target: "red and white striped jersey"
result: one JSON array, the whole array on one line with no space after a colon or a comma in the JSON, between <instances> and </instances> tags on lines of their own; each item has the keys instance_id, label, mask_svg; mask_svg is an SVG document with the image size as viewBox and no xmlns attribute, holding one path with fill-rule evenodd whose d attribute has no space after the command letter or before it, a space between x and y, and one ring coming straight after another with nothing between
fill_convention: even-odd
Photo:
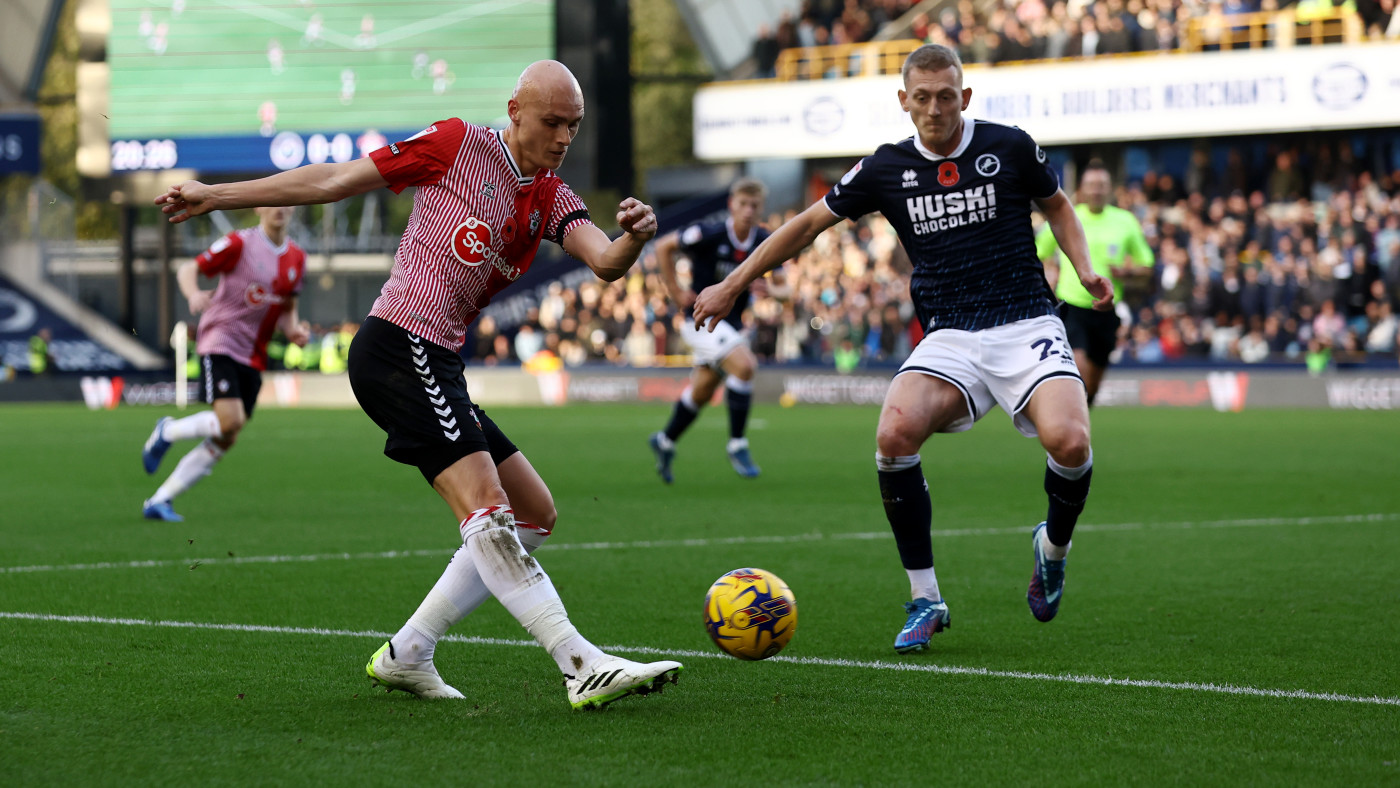
<instances>
[{"instance_id":1,"label":"red and white striped jersey","mask_svg":"<svg viewBox=\"0 0 1400 788\"><path fill-rule=\"evenodd\" d=\"M200 271L207 276L221 278L209 306L200 318L197 335L197 352L202 355L221 354L259 370L266 370L266 347L288 302L300 292L306 260L305 251L289 240L276 247L258 226L229 233L196 258Z\"/></svg>"},{"instance_id":2,"label":"red and white striped jersey","mask_svg":"<svg viewBox=\"0 0 1400 788\"><path fill-rule=\"evenodd\" d=\"M568 232L591 221L584 203L551 171L541 170L532 177L523 177L499 132L454 118L438 122L410 138L376 150L370 156L396 194L409 186L418 186L411 215L394 260L392 271L370 313L434 343L457 351L463 343L466 329L495 294L519 278L528 269L543 238L560 245Z\"/></svg>"}]
</instances>

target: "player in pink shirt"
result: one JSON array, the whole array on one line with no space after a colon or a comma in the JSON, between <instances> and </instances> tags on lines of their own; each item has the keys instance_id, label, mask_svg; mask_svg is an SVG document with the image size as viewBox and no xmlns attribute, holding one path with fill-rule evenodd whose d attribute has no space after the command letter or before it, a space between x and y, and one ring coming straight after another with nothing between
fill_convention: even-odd
<instances>
[{"instance_id":1,"label":"player in pink shirt","mask_svg":"<svg viewBox=\"0 0 1400 788\"><path fill-rule=\"evenodd\" d=\"M565 677L568 699L574 708L599 707L625 696L659 691L683 669L674 660L642 664L605 654L577 632L548 576L529 554L552 532L557 515L550 490L516 446L468 396L459 352L467 328L493 296L526 272L541 241L555 242L608 282L626 274L657 227L652 208L630 197L619 204L616 220L624 232L613 242L593 224L582 201L555 175L584 116L584 98L575 77L560 62L540 60L525 69L507 105L509 125L500 132L449 118L351 163L311 165L255 181L211 186L187 180L155 200L175 223L212 210L265 204L295 205L331 202L386 186L397 192L415 186L414 207L386 285L352 344L349 359L350 381L362 408L387 433L385 455L416 467L455 513L463 543L438 582L402 629L372 656L366 670L376 683L427 698L463 698L441 679L432 662L435 645L447 630L493 594L550 654Z\"/></svg>"},{"instance_id":2,"label":"player in pink shirt","mask_svg":"<svg viewBox=\"0 0 1400 788\"><path fill-rule=\"evenodd\" d=\"M309 329L297 318L296 299L302 285L306 257L304 251L285 236L293 208L258 207L259 226L226 234L198 257L178 268L176 279L193 315L201 315L197 335L197 351L202 357L202 389L213 409L176 420L166 416L158 421L142 450L143 467L153 475L173 442L186 439L205 439L185 456L153 496L142 504L145 518L179 523L184 518L175 512L171 501L210 473L233 444L254 409L266 364L266 347L275 330L280 329L294 343L305 346ZM215 291L200 290L199 274L220 279Z\"/></svg>"}]
</instances>

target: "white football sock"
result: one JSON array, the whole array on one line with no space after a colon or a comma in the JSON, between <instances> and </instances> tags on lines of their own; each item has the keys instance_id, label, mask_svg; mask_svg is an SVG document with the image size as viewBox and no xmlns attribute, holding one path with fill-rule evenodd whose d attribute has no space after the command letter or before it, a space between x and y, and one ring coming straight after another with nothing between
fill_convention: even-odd
<instances>
[{"instance_id":1,"label":"white football sock","mask_svg":"<svg viewBox=\"0 0 1400 788\"><path fill-rule=\"evenodd\" d=\"M1054 460L1054 458L1047 453L1047 464L1055 473L1064 478L1070 480L1077 480L1083 477L1092 468L1093 462L1093 453L1091 448L1087 459L1082 465L1075 467L1069 467L1061 465Z\"/></svg>"},{"instance_id":2,"label":"white football sock","mask_svg":"<svg viewBox=\"0 0 1400 788\"><path fill-rule=\"evenodd\" d=\"M744 380L732 374L726 377L725 384L727 388L739 393L751 393L753 388L753 384L751 380Z\"/></svg>"},{"instance_id":3,"label":"white football sock","mask_svg":"<svg viewBox=\"0 0 1400 788\"><path fill-rule=\"evenodd\" d=\"M396 658L408 662L421 662L433 659L436 644L451 627L461 621L491 596L464 545L456 551L443 574L415 612L392 640ZM551 534L531 524L517 522L517 535L527 554L533 553Z\"/></svg>"},{"instance_id":4,"label":"white football sock","mask_svg":"<svg viewBox=\"0 0 1400 788\"><path fill-rule=\"evenodd\" d=\"M211 473L214 465L223 458L226 452L214 444L212 440L206 439L188 452L180 461L167 479L150 499L152 503L169 501L188 490L203 478Z\"/></svg>"},{"instance_id":5,"label":"white football sock","mask_svg":"<svg viewBox=\"0 0 1400 788\"><path fill-rule=\"evenodd\" d=\"M692 387L687 385L680 396L679 401L685 408L693 412L698 412L699 407L694 398Z\"/></svg>"},{"instance_id":6,"label":"white football sock","mask_svg":"<svg viewBox=\"0 0 1400 788\"><path fill-rule=\"evenodd\" d=\"M513 617L546 649L564 674L574 676L584 671L604 654L580 635L570 622L552 582L535 560L527 555L517 535L513 513L509 506L492 506L474 511L461 525L464 545L484 584Z\"/></svg>"},{"instance_id":7,"label":"white football sock","mask_svg":"<svg viewBox=\"0 0 1400 788\"><path fill-rule=\"evenodd\" d=\"M222 432L217 414L212 411L204 411L167 423L162 431L162 437L166 440L172 442L196 438L217 438L222 436Z\"/></svg>"},{"instance_id":8,"label":"white football sock","mask_svg":"<svg viewBox=\"0 0 1400 788\"><path fill-rule=\"evenodd\" d=\"M934 568L930 567L926 569L906 569L911 585L911 598L916 599L927 599L933 601L942 601Z\"/></svg>"},{"instance_id":9,"label":"white football sock","mask_svg":"<svg viewBox=\"0 0 1400 788\"><path fill-rule=\"evenodd\" d=\"M1065 559L1069 550L1072 545L1072 541L1064 546L1054 545L1048 538L1048 529L1042 529L1040 536L1040 541L1041 549L1047 559L1059 561Z\"/></svg>"}]
</instances>

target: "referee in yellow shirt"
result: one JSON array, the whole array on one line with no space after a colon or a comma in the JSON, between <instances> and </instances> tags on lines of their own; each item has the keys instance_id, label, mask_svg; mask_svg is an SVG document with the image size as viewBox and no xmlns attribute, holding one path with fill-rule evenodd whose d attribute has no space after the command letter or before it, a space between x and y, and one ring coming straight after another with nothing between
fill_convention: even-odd
<instances>
[{"instance_id":1,"label":"referee in yellow shirt","mask_svg":"<svg viewBox=\"0 0 1400 788\"><path fill-rule=\"evenodd\" d=\"M1150 275L1155 259L1136 217L1130 212L1108 204L1111 187L1110 175L1102 162L1094 158L1082 173L1079 189L1080 202L1075 209L1084 228L1093 270L1114 285L1116 303L1123 304L1122 281L1127 278ZM1060 253L1052 233L1045 226L1037 238L1037 255L1045 266L1047 279L1062 302L1061 314L1080 374L1085 384L1088 403L1092 405L1116 343L1120 319L1116 312L1092 310L1093 298L1081 284L1077 276L1060 276Z\"/></svg>"}]
</instances>

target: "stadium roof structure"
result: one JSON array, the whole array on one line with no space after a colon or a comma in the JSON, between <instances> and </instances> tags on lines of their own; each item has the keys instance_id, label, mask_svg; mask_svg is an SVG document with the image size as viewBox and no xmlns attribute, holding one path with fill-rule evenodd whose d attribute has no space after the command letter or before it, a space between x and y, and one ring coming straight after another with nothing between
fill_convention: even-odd
<instances>
[{"instance_id":1,"label":"stadium roof structure","mask_svg":"<svg viewBox=\"0 0 1400 788\"><path fill-rule=\"evenodd\" d=\"M0 0L0 17L6 20L0 28L0 110L17 108L34 102L42 81L44 68L51 46L53 34L64 5L64 0Z\"/></svg>"}]
</instances>

